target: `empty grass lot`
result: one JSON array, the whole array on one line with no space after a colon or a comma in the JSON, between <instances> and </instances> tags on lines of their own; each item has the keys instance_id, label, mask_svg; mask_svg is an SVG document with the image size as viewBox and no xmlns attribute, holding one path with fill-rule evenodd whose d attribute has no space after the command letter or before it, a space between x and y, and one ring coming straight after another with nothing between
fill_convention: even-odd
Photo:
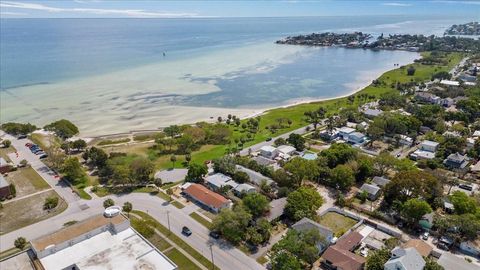
<instances>
[{"instance_id":1,"label":"empty grass lot","mask_svg":"<svg viewBox=\"0 0 480 270\"><path fill-rule=\"evenodd\" d=\"M11 161L9 157L8 156L9 153L13 153L17 150L12 146L7 147L9 148L0 148L0 157L4 158L7 161Z\"/></svg>"},{"instance_id":2,"label":"empty grass lot","mask_svg":"<svg viewBox=\"0 0 480 270\"><path fill-rule=\"evenodd\" d=\"M334 234L334 235L338 237L342 235L357 223L357 221L353 219L337 213L335 212L328 212L322 216L321 215L318 219L318 223L332 230Z\"/></svg>"},{"instance_id":3,"label":"empty grass lot","mask_svg":"<svg viewBox=\"0 0 480 270\"><path fill-rule=\"evenodd\" d=\"M13 183L15 185L17 193L16 196L21 197L43 190L50 188L47 182L31 167L25 168L19 168L18 170L9 172L6 178L9 183Z\"/></svg>"},{"instance_id":4,"label":"empty grass lot","mask_svg":"<svg viewBox=\"0 0 480 270\"><path fill-rule=\"evenodd\" d=\"M67 208L67 204L60 197L58 206L54 210L47 211L43 209L43 205L46 198L50 196L58 196L55 191L51 190L26 198L11 202L3 203L3 207L0 211L0 234L4 234L21 228L54 216L62 212Z\"/></svg>"}]
</instances>

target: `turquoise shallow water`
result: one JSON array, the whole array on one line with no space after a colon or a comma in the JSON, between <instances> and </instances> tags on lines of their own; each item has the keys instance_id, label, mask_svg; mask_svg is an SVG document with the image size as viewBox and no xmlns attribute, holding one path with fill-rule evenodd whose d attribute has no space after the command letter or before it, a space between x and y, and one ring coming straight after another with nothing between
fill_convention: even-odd
<instances>
[{"instance_id":1,"label":"turquoise shallow water","mask_svg":"<svg viewBox=\"0 0 480 270\"><path fill-rule=\"evenodd\" d=\"M40 125L64 116L74 121L88 134L103 134L138 128L151 128L176 123L193 122L231 112L244 117L263 109L295 102L345 95L366 84L396 63L405 64L416 58L417 54L405 52L356 50L337 48L314 48L273 44L276 40L289 35L327 31L343 32L360 31L376 34L412 33L441 34L450 24L468 22L473 18L396 16L359 16L350 17L247 18L209 19L1 19L0 24L0 121L31 121Z\"/></svg>"}]
</instances>

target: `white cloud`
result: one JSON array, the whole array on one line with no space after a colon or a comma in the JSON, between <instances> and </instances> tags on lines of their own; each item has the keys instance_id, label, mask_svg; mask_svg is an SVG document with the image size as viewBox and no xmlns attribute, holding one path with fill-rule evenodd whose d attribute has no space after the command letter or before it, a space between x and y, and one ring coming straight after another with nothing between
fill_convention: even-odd
<instances>
[{"instance_id":1,"label":"white cloud","mask_svg":"<svg viewBox=\"0 0 480 270\"><path fill-rule=\"evenodd\" d=\"M391 2L385 2L387 3L382 3L382 5L386 6L390 6L405 7L411 6L413 5L409 3L405 3Z\"/></svg>"},{"instance_id":2,"label":"white cloud","mask_svg":"<svg viewBox=\"0 0 480 270\"><path fill-rule=\"evenodd\" d=\"M177 17L200 17L195 13L174 13L164 12L148 11L140 9L111 9L89 8L61 8L53 7L41 4L19 2L3 1L0 3L0 7L5 8L12 8L33 10L49 12L50 13L58 13L62 12L71 13L78 13L100 15L112 15L132 17L162 17L166 18Z\"/></svg>"},{"instance_id":3,"label":"white cloud","mask_svg":"<svg viewBox=\"0 0 480 270\"><path fill-rule=\"evenodd\" d=\"M15 12L2 12L4 11L0 12L0 16L6 16L4 15L11 16L24 16L28 15L27 13Z\"/></svg>"}]
</instances>

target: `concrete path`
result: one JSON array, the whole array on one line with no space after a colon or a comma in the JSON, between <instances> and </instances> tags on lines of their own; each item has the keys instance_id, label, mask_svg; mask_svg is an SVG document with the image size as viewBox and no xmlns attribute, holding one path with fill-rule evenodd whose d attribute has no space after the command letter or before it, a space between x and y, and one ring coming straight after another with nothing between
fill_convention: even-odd
<instances>
[{"instance_id":1,"label":"concrete path","mask_svg":"<svg viewBox=\"0 0 480 270\"><path fill-rule=\"evenodd\" d=\"M54 189L51 188L43 190L33 193L20 197L16 197L10 200L4 202L1 204L5 205L9 203L17 201L23 199L31 197L46 192L53 190Z\"/></svg>"}]
</instances>

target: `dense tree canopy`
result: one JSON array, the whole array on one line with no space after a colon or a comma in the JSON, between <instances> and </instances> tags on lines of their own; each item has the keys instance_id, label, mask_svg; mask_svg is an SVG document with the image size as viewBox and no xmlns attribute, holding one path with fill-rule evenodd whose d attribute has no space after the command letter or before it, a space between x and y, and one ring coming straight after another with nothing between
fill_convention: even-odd
<instances>
[{"instance_id":1,"label":"dense tree canopy","mask_svg":"<svg viewBox=\"0 0 480 270\"><path fill-rule=\"evenodd\" d=\"M287 203L285 209L285 215L293 221L297 221L305 217L312 218L316 217L316 212L323 203L323 199L320 195L314 188L302 186L296 190L290 193L287 198Z\"/></svg>"},{"instance_id":2,"label":"dense tree canopy","mask_svg":"<svg viewBox=\"0 0 480 270\"><path fill-rule=\"evenodd\" d=\"M243 197L242 201L245 208L254 218L259 217L265 214L269 209L269 202L267 198L263 195L255 192L256 193L250 193Z\"/></svg>"},{"instance_id":3,"label":"dense tree canopy","mask_svg":"<svg viewBox=\"0 0 480 270\"><path fill-rule=\"evenodd\" d=\"M46 130L55 132L55 134L59 137L63 139L66 139L71 137L79 133L79 131L77 127L71 122L70 121L65 119L61 119L61 120L56 121L49 124L44 127L45 129Z\"/></svg>"},{"instance_id":4,"label":"dense tree canopy","mask_svg":"<svg viewBox=\"0 0 480 270\"><path fill-rule=\"evenodd\" d=\"M24 124L22 123L9 122L1 125L0 128L7 133L12 135L27 134L32 132L36 130L38 128L34 125L29 123Z\"/></svg>"},{"instance_id":5,"label":"dense tree canopy","mask_svg":"<svg viewBox=\"0 0 480 270\"><path fill-rule=\"evenodd\" d=\"M190 182L197 182L195 183L201 182L203 177L208 173L208 169L206 165L205 164L191 163L189 165L187 174L185 178L185 181Z\"/></svg>"},{"instance_id":6,"label":"dense tree canopy","mask_svg":"<svg viewBox=\"0 0 480 270\"><path fill-rule=\"evenodd\" d=\"M384 195L385 193L385 201L390 204L395 200L397 200L403 203L410 199L417 198L422 198L432 205L434 199L442 195L443 189L438 180L430 173L423 171L401 171L385 186Z\"/></svg>"}]
</instances>

